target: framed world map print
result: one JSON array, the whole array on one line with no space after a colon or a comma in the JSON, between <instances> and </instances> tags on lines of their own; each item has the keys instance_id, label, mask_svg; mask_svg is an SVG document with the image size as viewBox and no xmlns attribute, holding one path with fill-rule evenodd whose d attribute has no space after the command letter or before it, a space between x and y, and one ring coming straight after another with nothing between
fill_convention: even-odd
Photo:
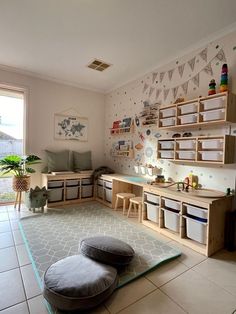
<instances>
[{"instance_id":1,"label":"framed world map print","mask_svg":"<svg viewBox=\"0 0 236 314\"><path fill-rule=\"evenodd\" d=\"M67 140L71 140L88 141L88 120L87 118L70 115L59 114L55 114L54 127L54 135L55 139Z\"/></svg>"}]
</instances>

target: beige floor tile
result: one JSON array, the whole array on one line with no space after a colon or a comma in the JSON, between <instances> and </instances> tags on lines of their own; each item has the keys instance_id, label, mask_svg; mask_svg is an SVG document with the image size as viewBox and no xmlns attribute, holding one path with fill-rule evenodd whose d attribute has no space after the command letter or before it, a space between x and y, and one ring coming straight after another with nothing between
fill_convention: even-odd
<instances>
[{"instance_id":1,"label":"beige floor tile","mask_svg":"<svg viewBox=\"0 0 236 314\"><path fill-rule=\"evenodd\" d=\"M164 291L169 297L177 303L189 313L194 314L229 314L233 312L236 308L236 298L224 290L196 272L191 270L187 271L178 277L160 288L160 290Z\"/></svg>"},{"instance_id":2,"label":"beige floor tile","mask_svg":"<svg viewBox=\"0 0 236 314\"><path fill-rule=\"evenodd\" d=\"M19 265L22 266L29 264L31 264L31 261L26 248L25 244L21 244L23 245L18 245L16 246L16 250L19 262Z\"/></svg>"},{"instance_id":3,"label":"beige floor tile","mask_svg":"<svg viewBox=\"0 0 236 314\"><path fill-rule=\"evenodd\" d=\"M155 284L158 288L159 287L178 276L182 273L189 269L182 263L179 262L175 260L171 261L166 263L167 264L162 265L155 270L147 274L145 277Z\"/></svg>"},{"instance_id":4,"label":"beige floor tile","mask_svg":"<svg viewBox=\"0 0 236 314\"><path fill-rule=\"evenodd\" d=\"M17 210L13 210L15 211L8 211L10 221L11 220L16 220L20 219L21 215L19 211Z\"/></svg>"},{"instance_id":5,"label":"beige floor tile","mask_svg":"<svg viewBox=\"0 0 236 314\"><path fill-rule=\"evenodd\" d=\"M15 244L16 245L24 244L24 241L20 230L14 230L12 231Z\"/></svg>"},{"instance_id":6,"label":"beige floor tile","mask_svg":"<svg viewBox=\"0 0 236 314\"><path fill-rule=\"evenodd\" d=\"M45 301L42 295L35 297L27 301L30 310L30 314L48 314Z\"/></svg>"},{"instance_id":7,"label":"beige floor tile","mask_svg":"<svg viewBox=\"0 0 236 314\"><path fill-rule=\"evenodd\" d=\"M14 246L14 244L13 237L11 232L7 232L5 233L1 233L0 238L0 249L12 246Z\"/></svg>"},{"instance_id":8,"label":"beige floor tile","mask_svg":"<svg viewBox=\"0 0 236 314\"><path fill-rule=\"evenodd\" d=\"M25 296L24 292L23 285L19 269L16 269L12 270L0 273L0 310L1 310L14 305L21 302L25 301Z\"/></svg>"},{"instance_id":9,"label":"beige floor tile","mask_svg":"<svg viewBox=\"0 0 236 314\"><path fill-rule=\"evenodd\" d=\"M0 221L8 221L9 219L8 213L6 212L0 212Z\"/></svg>"},{"instance_id":10,"label":"beige floor tile","mask_svg":"<svg viewBox=\"0 0 236 314\"><path fill-rule=\"evenodd\" d=\"M14 230L18 230L19 229L19 225L18 220L12 220L11 222L10 220L11 229Z\"/></svg>"},{"instance_id":11,"label":"beige floor tile","mask_svg":"<svg viewBox=\"0 0 236 314\"><path fill-rule=\"evenodd\" d=\"M21 303L6 309L2 311L1 310L1 314L29 314L28 307L26 302L22 302L24 303Z\"/></svg>"},{"instance_id":12,"label":"beige floor tile","mask_svg":"<svg viewBox=\"0 0 236 314\"><path fill-rule=\"evenodd\" d=\"M87 314L109 314L109 311L105 308L106 307L102 305L88 312Z\"/></svg>"},{"instance_id":13,"label":"beige floor tile","mask_svg":"<svg viewBox=\"0 0 236 314\"><path fill-rule=\"evenodd\" d=\"M185 265L190 268L198 264L204 260L208 258L207 257L189 248L174 241L171 241L171 242L167 244L170 245L175 248L178 248L182 253L180 257L179 256L178 261L183 263Z\"/></svg>"},{"instance_id":14,"label":"beige floor tile","mask_svg":"<svg viewBox=\"0 0 236 314\"><path fill-rule=\"evenodd\" d=\"M133 303L135 302L149 293L155 290L156 288L151 282L146 279L146 278L143 277L139 279L134 281L127 285L122 288L116 290L113 294L105 303L106 306L108 310L112 313L116 313L121 310Z\"/></svg>"},{"instance_id":15,"label":"beige floor tile","mask_svg":"<svg viewBox=\"0 0 236 314\"><path fill-rule=\"evenodd\" d=\"M187 313L184 311L175 303L167 296L162 292L160 290L156 290L135 303L127 308L121 311L120 314L182 314Z\"/></svg>"},{"instance_id":16,"label":"beige floor tile","mask_svg":"<svg viewBox=\"0 0 236 314\"><path fill-rule=\"evenodd\" d=\"M8 221L0 221L0 233L6 232L10 232L11 230L10 222Z\"/></svg>"},{"instance_id":17,"label":"beige floor tile","mask_svg":"<svg viewBox=\"0 0 236 314\"><path fill-rule=\"evenodd\" d=\"M7 247L9 248L1 249L0 250L0 272L6 271L19 267L18 261L16 253L15 247Z\"/></svg>"},{"instance_id":18,"label":"beige floor tile","mask_svg":"<svg viewBox=\"0 0 236 314\"><path fill-rule=\"evenodd\" d=\"M41 294L41 290L38 283L37 279L34 272L33 268L31 264L30 264L20 268L26 293L27 299L32 298Z\"/></svg>"},{"instance_id":19,"label":"beige floor tile","mask_svg":"<svg viewBox=\"0 0 236 314\"><path fill-rule=\"evenodd\" d=\"M193 268L193 270L206 277L210 280L217 284L236 296L236 255L228 253L224 253L220 252L222 253L217 254L211 258L209 258Z\"/></svg>"}]
</instances>

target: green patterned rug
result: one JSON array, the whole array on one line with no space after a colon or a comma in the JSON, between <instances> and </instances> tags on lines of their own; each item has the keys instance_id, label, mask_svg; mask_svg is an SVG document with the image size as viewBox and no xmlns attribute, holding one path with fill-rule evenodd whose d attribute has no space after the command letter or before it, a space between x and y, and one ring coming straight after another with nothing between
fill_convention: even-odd
<instances>
[{"instance_id":1,"label":"green patterned rug","mask_svg":"<svg viewBox=\"0 0 236 314\"><path fill-rule=\"evenodd\" d=\"M79 243L82 238L99 235L108 235L124 241L131 245L135 251L135 256L130 265L125 267L119 271L119 287L124 285L161 264L167 261L177 257L181 254L179 250L173 248L158 240L140 227L130 222L126 219L120 218L102 205L96 202L91 202L78 205L68 206L63 209L49 210L48 214L44 214L31 217L23 218L20 222L23 235L27 243L39 277L42 278L44 272L51 264L63 258L71 255L78 254L79 250Z\"/></svg>"}]
</instances>

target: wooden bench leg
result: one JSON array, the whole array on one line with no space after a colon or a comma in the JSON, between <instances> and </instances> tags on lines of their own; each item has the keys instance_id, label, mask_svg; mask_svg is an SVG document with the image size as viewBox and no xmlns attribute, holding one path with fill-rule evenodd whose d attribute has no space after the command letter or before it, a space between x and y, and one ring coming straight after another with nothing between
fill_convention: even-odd
<instances>
[{"instance_id":1,"label":"wooden bench leg","mask_svg":"<svg viewBox=\"0 0 236 314\"><path fill-rule=\"evenodd\" d=\"M126 203L127 199L125 197L123 200L123 214L125 214L126 210Z\"/></svg>"},{"instance_id":2,"label":"wooden bench leg","mask_svg":"<svg viewBox=\"0 0 236 314\"><path fill-rule=\"evenodd\" d=\"M115 207L114 210L117 210L118 206L119 199L120 198L116 197Z\"/></svg>"},{"instance_id":3,"label":"wooden bench leg","mask_svg":"<svg viewBox=\"0 0 236 314\"><path fill-rule=\"evenodd\" d=\"M138 209L138 220L141 224L142 220L142 204L139 204Z\"/></svg>"},{"instance_id":4,"label":"wooden bench leg","mask_svg":"<svg viewBox=\"0 0 236 314\"><path fill-rule=\"evenodd\" d=\"M128 211L127 216L128 217L129 217L131 209L132 209L132 204L134 203L130 202Z\"/></svg>"}]
</instances>

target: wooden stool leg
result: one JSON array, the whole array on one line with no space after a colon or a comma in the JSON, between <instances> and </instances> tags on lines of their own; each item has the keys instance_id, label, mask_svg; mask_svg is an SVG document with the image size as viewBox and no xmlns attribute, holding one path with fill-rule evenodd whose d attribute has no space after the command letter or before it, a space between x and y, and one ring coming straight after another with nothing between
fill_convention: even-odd
<instances>
[{"instance_id":1,"label":"wooden stool leg","mask_svg":"<svg viewBox=\"0 0 236 314\"><path fill-rule=\"evenodd\" d=\"M138 207L138 220L141 224L142 220L142 204L140 203Z\"/></svg>"},{"instance_id":2,"label":"wooden stool leg","mask_svg":"<svg viewBox=\"0 0 236 314\"><path fill-rule=\"evenodd\" d=\"M124 198L123 201L123 214L125 214L126 208L126 200L128 199Z\"/></svg>"},{"instance_id":3,"label":"wooden stool leg","mask_svg":"<svg viewBox=\"0 0 236 314\"><path fill-rule=\"evenodd\" d=\"M130 201L129 207L127 215L128 218L130 213L130 212L132 208L132 204L134 204Z\"/></svg>"},{"instance_id":4,"label":"wooden stool leg","mask_svg":"<svg viewBox=\"0 0 236 314\"><path fill-rule=\"evenodd\" d=\"M19 200L18 207L18 211L20 211L21 202L22 192L19 192Z\"/></svg>"},{"instance_id":5,"label":"wooden stool leg","mask_svg":"<svg viewBox=\"0 0 236 314\"><path fill-rule=\"evenodd\" d=\"M116 197L115 207L114 210L117 210L118 206L119 199L120 198Z\"/></svg>"}]
</instances>

